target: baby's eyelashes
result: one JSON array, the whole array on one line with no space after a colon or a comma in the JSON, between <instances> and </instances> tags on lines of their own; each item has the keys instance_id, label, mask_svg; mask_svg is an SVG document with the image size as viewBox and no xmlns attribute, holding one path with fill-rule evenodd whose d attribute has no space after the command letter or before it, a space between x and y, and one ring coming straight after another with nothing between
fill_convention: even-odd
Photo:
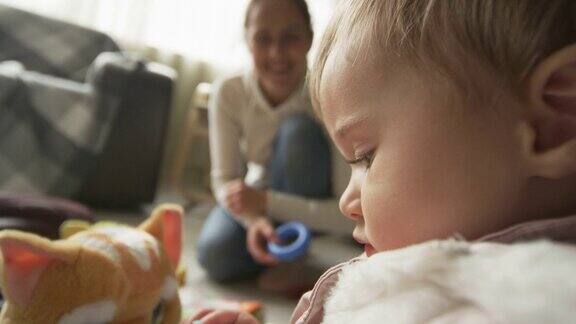
<instances>
[{"instance_id":1,"label":"baby's eyelashes","mask_svg":"<svg viewBox=\"0 0 576 324\"><path fill-rule=\"evenodd\" d=\"M356 165L360 165L366 168L366 169L370 168L371 165L373 160L374 155L374 151L370 151L368 152L363 154L359 157L353 160L346 161L352 166Z\"/></svg>"}]
</instances>

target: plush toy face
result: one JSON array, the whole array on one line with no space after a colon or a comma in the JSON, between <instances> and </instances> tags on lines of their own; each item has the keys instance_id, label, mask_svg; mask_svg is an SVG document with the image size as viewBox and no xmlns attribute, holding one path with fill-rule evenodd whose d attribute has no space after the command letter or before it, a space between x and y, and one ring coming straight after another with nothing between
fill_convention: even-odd
<instances>
[{"instance_id":1,"label":"plush toy face","mask_svg":"<svg viewBox=\"0 0 576 324\"><path fill-rule=\"evenodd\" d=\"M181 251L181 233L182 209L174 205L161 205L152 213L151 217L137 228L110 224L93 226L86 230L77 233L64 240L50 241L31 234L15 231L0 232L0 248L2 252L2 274L0 285L6 301L0 314L0 323L55 323L62 324L129 323L157 323L170 324L179 322L181 311L177 291L178 285L174 275Z\"/></svg>"}]
</instances>

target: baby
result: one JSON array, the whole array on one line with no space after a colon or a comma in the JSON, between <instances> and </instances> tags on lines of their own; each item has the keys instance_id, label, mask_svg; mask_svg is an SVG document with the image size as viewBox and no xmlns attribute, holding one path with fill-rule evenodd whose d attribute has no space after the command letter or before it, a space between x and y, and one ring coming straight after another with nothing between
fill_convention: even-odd
<instances>
[{"instance_id":1,"label":"baby","mask_svg":"<svg viewBox=\"0 0 576 324\"><path fill-rule=\"evenodd\" d=\"M340 201L341 212L356 222L353 237L364 246L368 260L395 252L385 252L428 241L455 237L469 241L486 241L504 243L537 238L544 238L565 243L576 243L576 206L576 2L569 0L530 1L475 0L344 0L323 37L310 80L311 93L318 113L339 150L351 166L352 174L348 187ZM318 323L326 318L325 305L328 293L334 285L343 266L336 266L324 275L311 293L304 295L293 316L293 323ZM230 323L252 323L248 315L229 312L205 312L196 317L204 323L215 323L229 315ZM565 249L555 242L550 248Z\"/></svg>"}]
</instances>

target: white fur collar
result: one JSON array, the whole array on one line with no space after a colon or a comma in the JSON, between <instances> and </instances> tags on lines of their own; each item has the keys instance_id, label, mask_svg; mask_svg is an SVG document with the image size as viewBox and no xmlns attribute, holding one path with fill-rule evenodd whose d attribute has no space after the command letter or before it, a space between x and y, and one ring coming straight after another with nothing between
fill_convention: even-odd
<instances>
[{"instance_id":1,"label":"white fur collar","mask_svg":"<svg viewBox=\"0 0 576 324\"><path fill-rule=\"evenodd\" d=\"M324 323L392 323L396 324L429 323L520 323L524 324L559 323L576 323L576 249L544 241L511 245L503 245L491 243L469 243L451 240L429 242L399 250L377 254L364 261L354 263L344 269L325 307Z\"/></svg>"}]
</instances>

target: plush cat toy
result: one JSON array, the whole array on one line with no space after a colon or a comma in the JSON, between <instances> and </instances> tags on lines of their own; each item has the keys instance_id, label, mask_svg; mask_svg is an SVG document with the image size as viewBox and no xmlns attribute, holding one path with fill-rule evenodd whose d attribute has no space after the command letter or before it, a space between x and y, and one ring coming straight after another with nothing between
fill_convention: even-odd
<instances>
[{"instance_id":1,"label":"plush cat toy","mask_svg":"<svg viewBox=\"0 0 576 324\"><path fill-rule=\"evenodd\" d=\"M178 206L165 204L156 208L150 217L137 228L115 224L97 224L85 230L80 229L66 239L51 241L38 236L18 231L7 230L0 233L0 248L3 258L1 263L2 269L0 284L6 301L0 314L0 323L18 323L35 324L44 323L70 324L123 323L156 323L171 324L180 322L181 308L178 293L178 285L175 275L181 252L182 209Z\"/></svg>"}]
</instances>

